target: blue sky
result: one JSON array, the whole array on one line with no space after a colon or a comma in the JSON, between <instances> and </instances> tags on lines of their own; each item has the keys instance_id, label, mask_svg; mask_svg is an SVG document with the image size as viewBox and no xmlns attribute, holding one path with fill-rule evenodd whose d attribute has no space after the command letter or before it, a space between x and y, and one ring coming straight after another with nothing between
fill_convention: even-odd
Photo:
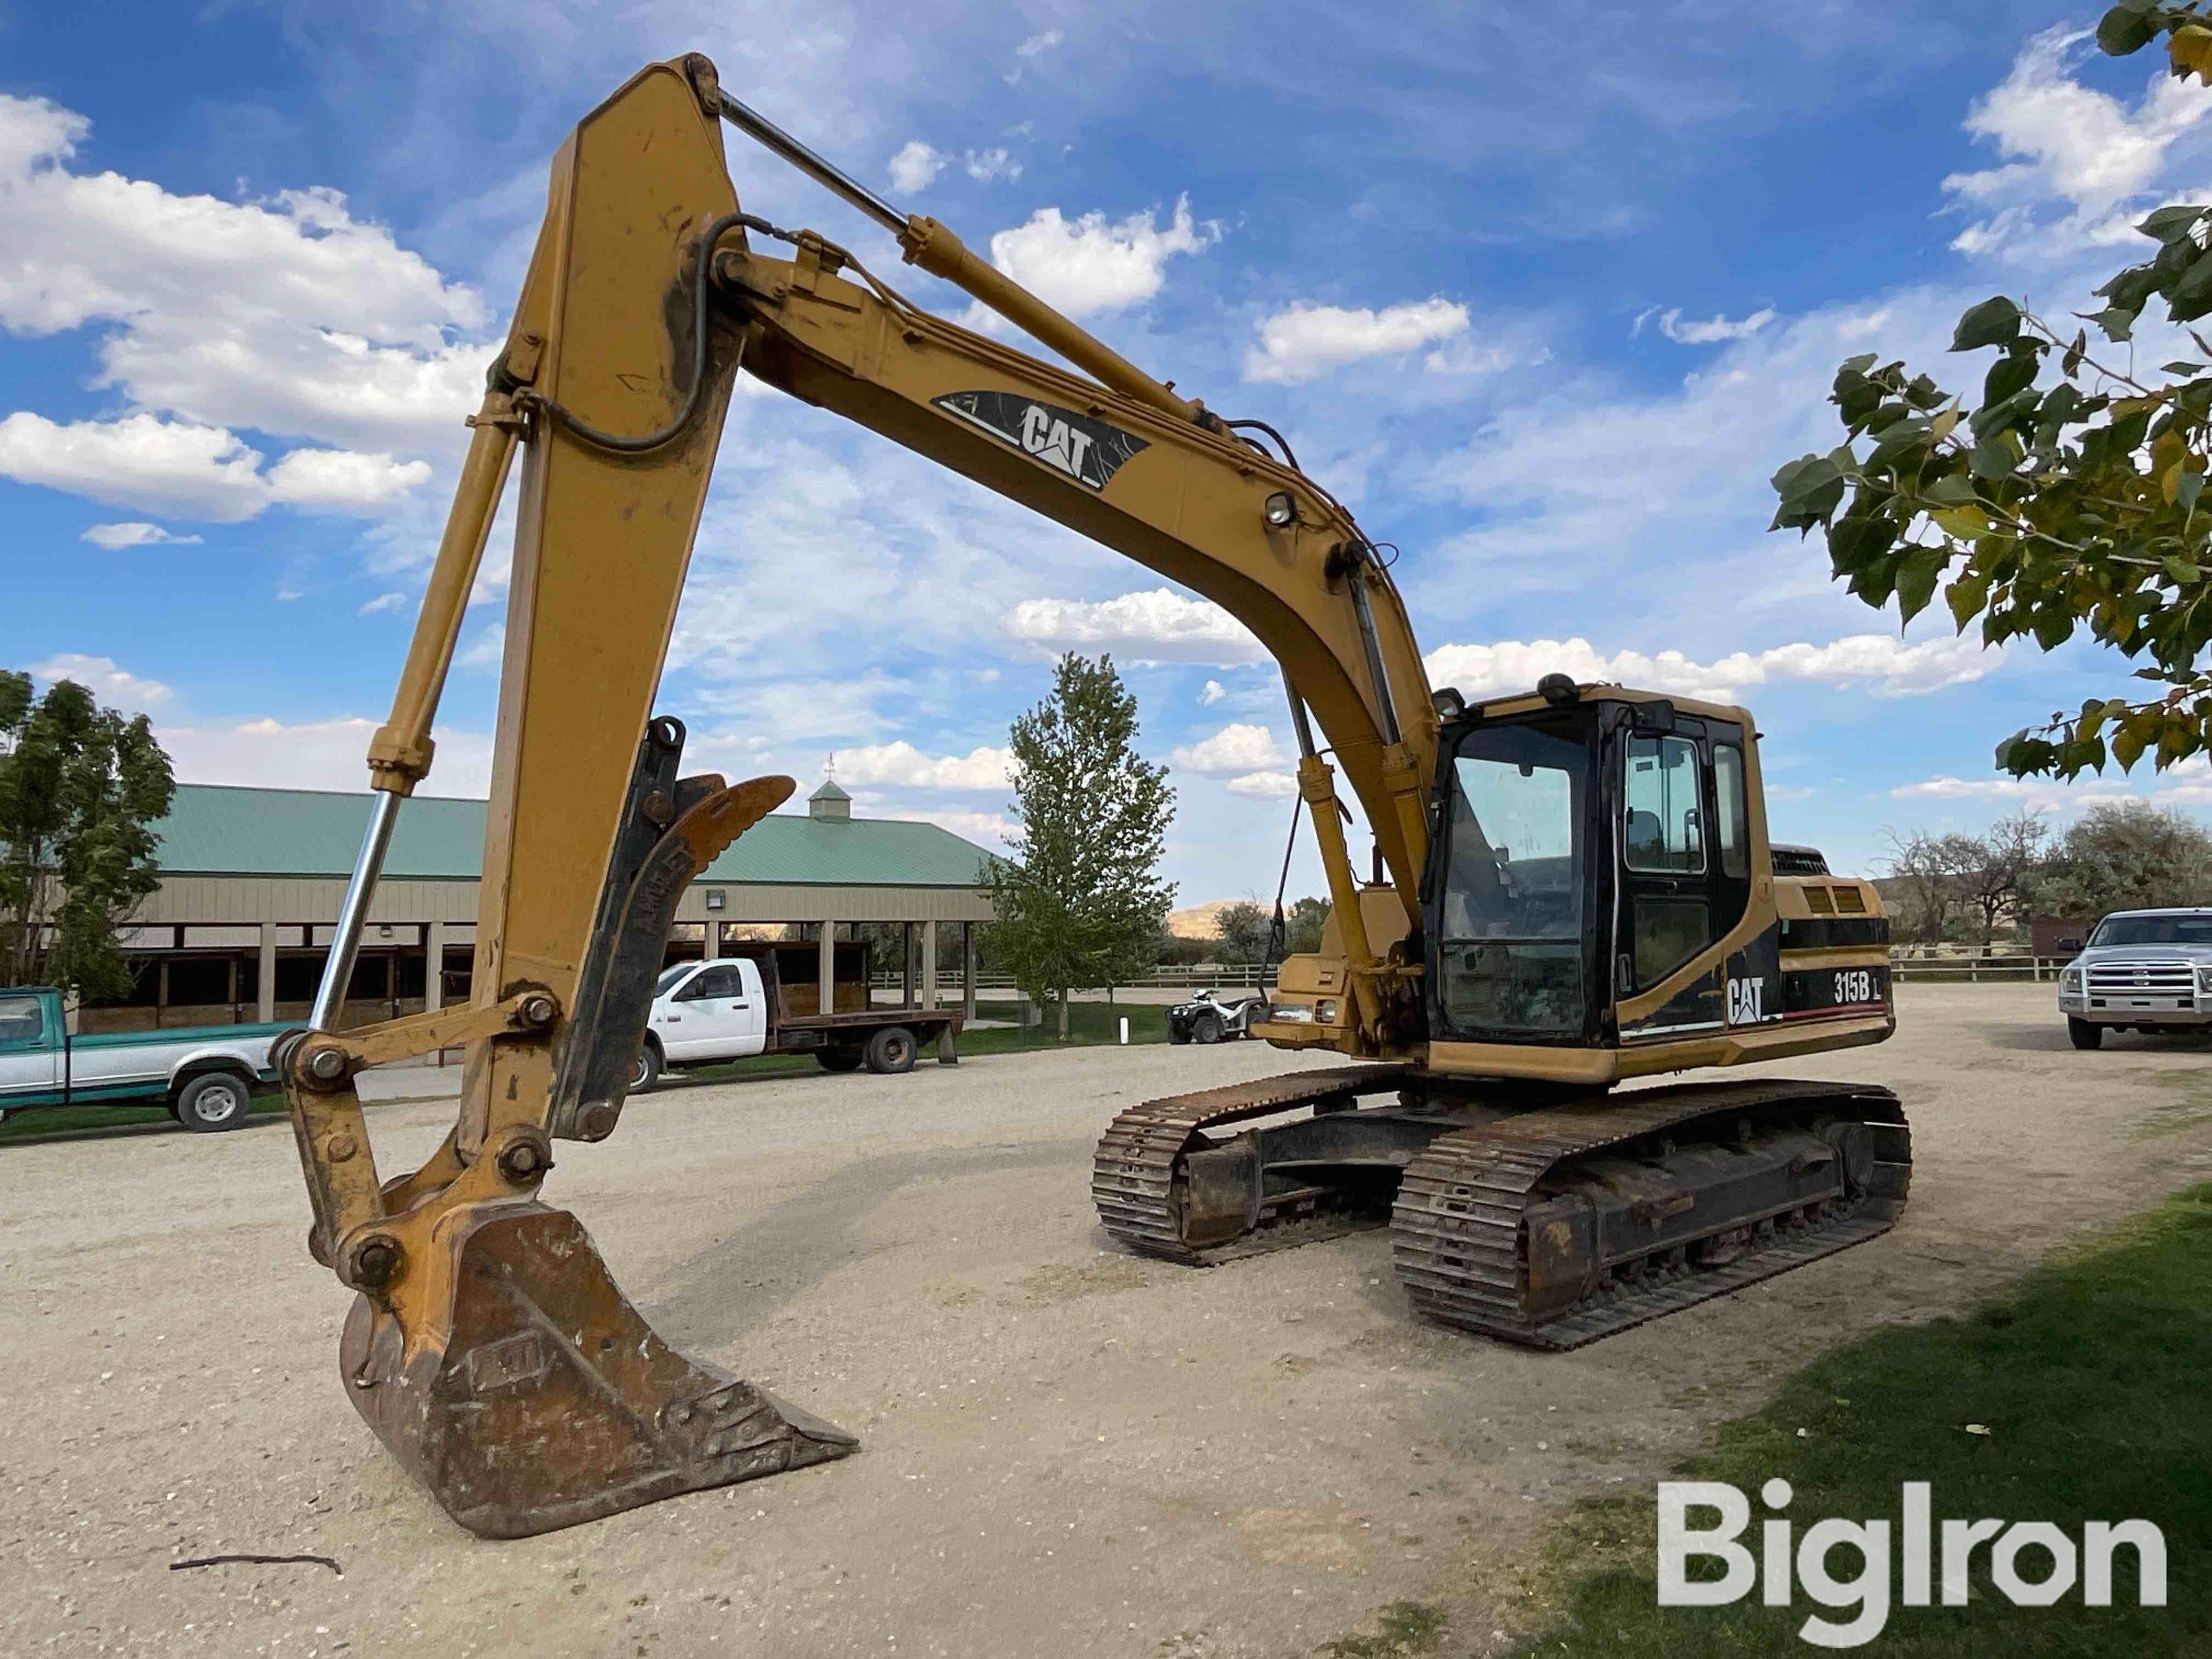
<instances>
[{"instance_id":1,"label":"blue sky","mask_svg":"<svg viewBox=\"0 0 2212 1659\"><path fill-rule=\"evenodd\" d=\"M568 125L643 61L703 50L732 88L906 208L936 215L1137 362L1228 414L1267 418L1402 557L1396 568L1437 681L1474 694L1522 688L1549 668L1747 701L1760 715L1776 836L1823 844L1842 868L1876 866L1886 828L1975 828L2020 804L2064 818L2087 799L2133 793L2198 811L2212 797L2207 769L2066 788L1994 778L1995 739L2125 681L2092 651L1983 653L1930 616L1905 635L1829 586L1823 547L1765 533L1776 465L1836 438L1825 388L1837 361L1863 349L1929 362L1971 394L1981 366L1939 355L1959 311L1997 290L2064 312L2133 252L2128 219L2206 180L2212 96L2071 40L2094 8L1747 3L1542 5L940 7L651 1L495 9L426 1L59 8L0 3L0 662L80 678L155 719L186 780L351 787L389 699L477 392L538 225L548 159ZM988 843L1006 828L1006 726L1044 691L1057 649L1112 649L1139 696L1148 751L1173 767L1181 809L1169 860L1183 903L1271 891L1288 811L1289 735L1274 672L1233 623L1160 579L830 416L766 393L735 403L660 702L690 723L698 765L817 778L829 752L866 813L929 816ZM504 594L496 568L482 585L445 702L434 793L484 787ZM822 229L889 270L889 239L732 133L732 173L749 210ZM906 270L908 291L950 313L965 301Z\"/></svg>"}]
</instances>

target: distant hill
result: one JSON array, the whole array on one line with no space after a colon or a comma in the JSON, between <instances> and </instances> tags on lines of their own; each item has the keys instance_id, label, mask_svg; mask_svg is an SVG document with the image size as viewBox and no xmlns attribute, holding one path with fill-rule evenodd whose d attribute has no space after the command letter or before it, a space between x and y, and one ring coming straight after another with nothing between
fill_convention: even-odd
<instances>
[{"instance_id":1,"label":"distant hill","mask_svg":"<svg viewBox=\"0 0 2212 1659\"><path fill-rule=\"evenodd\" d=\"M1210 942L1218 939L1218 922L1221 913L1232 904L1251 901L1223 899L1169 912L1165 921L1168 932L1178 938Z\"/></svg>"}]
</instances>

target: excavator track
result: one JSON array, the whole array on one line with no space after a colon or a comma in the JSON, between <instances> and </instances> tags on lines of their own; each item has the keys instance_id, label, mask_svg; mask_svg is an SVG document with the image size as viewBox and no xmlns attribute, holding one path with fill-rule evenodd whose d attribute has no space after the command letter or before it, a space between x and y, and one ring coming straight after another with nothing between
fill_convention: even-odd
<instances>
[{"instance_id":1,"label":"excavator track","mask_svg":"<svg viewBox=\"0 0 2212 1659\"><path fill-rule=\"evenodd\" d=\"M1091 1192L1100 1221L1109 1233L1143 1255L1195 1266L1300 1244L1382 1223L1350 1215L1325 1188L1271 1194L1234 1236L1218 1243L1194 1242L1186 1234L1181 1163L1193 1148L1206 1145L1206 1129L1311 1107L1319 1112L1351 1108L1361 1095L1400 1090L1413 1069L1398 1066L1355 1066L1306 1071L1145 1102L1115 1117L1095 1152Z\"/></svg>"},{"instance_id":2,"label":"excavator track","mask_svg":"<svg viewBox=\"0 0 2212 1659\"><path fill-rule=\"evenodd\" d=\"M1115 1118L1094 1156L1092 1198L1106 1231L1142 1255L1193 1266L1208 1265L1383 1224L1386 1185L1397 1274L1414 1310L1437 1321L1528 1346L1566 1350L1787 1271L1886 1232L1903 1211L1910 1180L1910 1128L1893 1094L1869 1085L1762 1079L1656 1087L1540 1109L1485 1103L1478 1093L1443 1097L1449 1104L1358 1108L1360 1097L1399 1091L1419 1075L1409 1066L1358 1066L1310 1071L1146 1102ZM1207 1132L1311 1107L1314 1118L1219 1138Z\"/></svg>"},{"instance_id":3,"label":"excavator track","mask_svg":"<svg viewBox=\"0 0 2212 1659\"><path fill-rule=\"evenodd\" d=\"M1911 1175L1910 1132L1899 1103L1887 1090L1860 1085L1749 1080L1642 1090L1589 1107L1533 1111L1438 1137L1407 1170L1393 1212L1394 1252L1398 1276L1413 1308L1428 1317L1466 1329L1550 1350L1570 1349L1806 1264L1887 1231L1904 1208ZM1592 1158L1615 1153L1665 1182L1679 1142L1726 1155L1764 1135L1806 1133L1815 1124L1854 1169L1838 1196L1793 1201L1728 1230L1718 1249L1711 1235L1667 1237L1665 1195L1629 1205L1628 1224L1650 1229L1651 1248L1640 1255L1595 1251L1557 1255L1540 1235L1571 1224L1558 1192ZM1737 1138L1708 1139L1717 1127Z\"/></svg>"}]
</instances>

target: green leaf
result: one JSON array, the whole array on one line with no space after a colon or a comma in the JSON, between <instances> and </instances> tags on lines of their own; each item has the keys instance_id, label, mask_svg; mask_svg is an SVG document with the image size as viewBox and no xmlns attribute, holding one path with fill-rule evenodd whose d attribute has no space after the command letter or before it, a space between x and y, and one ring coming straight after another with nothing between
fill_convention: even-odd
<instances>
[{"instance_id":1,"label":"green leaf","mask_svg":"<svg viewBox=\"0 0 2212 1659\"><path fill-rule=\"evenodd\" d=\"M1978 440L1991 435L2035 409L2038 403L2038 393L2031 387L2023 389L1999 403L1985 404L1975 411L1969 420L1969 427ZM2053 390L2053 398L2071 388L2062 386Z\"/></svg>"},{"instance_id":2,"label":"green leaf","mask_svg":"<svg viewBox=\"0 0 2212 1659\"><path fill-rule=\"evenodd\" d=\"M1869 469L1878 468L1924 446L1928 442L1929 422L1917 417L1898 422L1877 434L1875 448L1869 457L1867 464Z\"/></svg>"},{"instance_id":3,"label":"green leaf","mask_svg":"<svg viewBox=\"0 0 2212 1659\"><path fill-rule=\"evenodd\" d=\"M2168 578L2179 586L2192 584L2201 580L2202 571L2198 566L2186 560L2175 556L2169 556L2161 560L2162 569Z\"/></svg>"},{"instance_id":4,"label":"green leaf","mask_svg":"<svg viewBox=\"0 0 2212 1659\"><path fill-rule=\"evenodd\" d=\"M2192 513L2205 485L2206 475L2201 472L2185 472L2177 486L2176 501L2185 515Z\"/></svg>"},{"instance_id":5,"label":"green leaf","mask_svg":"<svg viewBox=\"0 0 2212 1659\"><path fill-rule=\"evenodd\" d=\"M2186 362L2173 362L2161 365L2161 372L2185 375L2192 375L2201 371L2205 365Z\"/></svg>"},{"instance_id":6,"label":"green leaf","mask_svg":"<svg viewBox=\"0 0 2212 1659\"><path fill-rule=\"evenodd\" d=\"M1993 364L1985 379L1983 398L1985 403L2000 403L2022 388L2034 384L2039 365L2039 360L2033 355L2014 353L2002 356Z\"/></svg>"},{"instance_id":7,"label":"green leaf","mask_svg":"<svg viewBox=\"0 0 2212 1659\"><path fill-rule=\"evenodd\" d=\"M2008 477L2017 466L2019 461L2005 433L1995 432L1984 435L1976 442L1970 457L1971 473L1976 478L1996 480Z\"/></svg>"},{"instance_id":8,"label":"green leaf","mask_svg":"<svg viewBox=\"0 0 2212 1659\"><path fill-rule=\"evenodd\" d=\"M2039 645L2047 652L2063 645L2075 631L2075 619L2063 605L2051 605L2042 611L2033 620L2033 631Z\"/></svg>"},{"instance_id":9,"label":"green leaf","mask_svg":"<svg viewBox=\"0 0 2212 1659\"><path fill-rule=\"evenodd\" d=\"M1949 556L1949 550L1938 546L1910 550L1899 562L1895 584L1902 622L1908 623L1929 603L1940 573Z\"/></svg>"},{"instance_id":10,"label":"green leaf","mask_svg":"<svg viewBox=\"0 0 2212 1659\"><path fill-rule=\"evenodd\" d=\"M2190 235L2207 210L2201 206L2181 204L2165 207L2154 211L2136 228L2139 233L2164 243L2170 243Z\"/></svg>"},{"instance_id":11,"label":"green leaf","mask_svg":"<svg viewBox=\"0 0 2212 1659\"><path fill-rule=\"evenodd\" d=\"M1875 514L1844 518L1830 527L1827 537L1834 574L1839 576L1856 573L1870 561L1887 552L1897 536L1897 526L1890 519Z\"/></svg>"},{"instance_id":12,"label":"green leaf","mask_svg":"<svg viewBox=\"0 0 2212 1659\"><path fill-rule=\"evenodd\" d=\"M1949 350L1957 352L1988 345L2008 343L2020 334L2021 309L2008 297L1996 296L1970 308L1960 318Z\"/></svg>"},{"instance_id":13,"label":"green leaf","mask_svg":"<svg viewBox=\"0 0 2212 1659\"><path fill-rule=\"evenodd\" d=\"M2113 732L2110 746L2114 758L2118 760L2124 771L2130 771L2148 745L2145 738L2124 726Z\"/></svg>"},{"instance_id":14,"label":"green leaf","mask_svg":"<svg viewBox=\"0 0 2212 1659\"><path fill-rule=\"evenodd\" d=\"M2100 48L2109 56L2125 56L2141 49L2156 38L2157 30L2154 22L2141 12L2122 3L2109 9L2097 26L2096 37Z\"/></svg>"},{"instance_id":15,"label":"green leaf","mask_svg":"<svg viewBox=\"0 0 2212 1659\"><path fill-rule=\"evenodd\" d=\"M2084 359L2086 351L2086 331L2077 331L2076 338L2067 349L2063 361L2063 372L2069 380L2077 373Z\"/></svg>"},{"instance_id":16,"label":"green leaf","mask_svg":"<svg viewBox=\"0 0 2212 1659\"><path fill-rule=\"evenodd\" d=\"M1951 582L1946 592L1947 603L1954 618L1959 634L1962 635L1968 622L1985 606L1990 584L1989 576L1968 570Z\"/></svg>"},{"instance_id":17,"label":"green leaf","mask_svg":"<svg viewBox=\"0 0 2212 1659\"><path fill-rule=\"evenodd\" d=\"M1978 503L1961 506L1936 508L1929 516L1948 535L1963 541L1969 541L1987 534L1991 527L1989 515Z\"/></svg>"},{"instance_id":18,"label":"green leaf","mask_svg":"<svg viewBox=\"0 0 2212 1659\"><path fill-rule=\"evenodd\" d=\"M1978 497L1969 479L1960 475L1952 474L1935 480L1920 492L1922 501L1939 506L1960 506L1976 502Z\"/></svg>"},{"instance_id":19,"label":"green leaf","mask_svg":"<svg viewBox=\"0 0 2212 1659\"><path fill-rule=\"evenodd\" d=\"M2107 339L2116 343L2125 343L2130 340L2132 326L2139 313L2139 308L2112 307L2094 314L2085 314L2087 320L2098 325Z\"/></svg>"}]
</instances>

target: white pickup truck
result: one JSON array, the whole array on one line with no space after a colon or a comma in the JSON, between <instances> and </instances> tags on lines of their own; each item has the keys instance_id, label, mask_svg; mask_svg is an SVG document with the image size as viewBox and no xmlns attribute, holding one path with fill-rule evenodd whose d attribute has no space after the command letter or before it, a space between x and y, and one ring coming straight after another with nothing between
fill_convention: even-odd
<instances>
[{"instance_id":1,"label":"white pickup truck","mask_svg":"<svg viewBox=\"0 0 2212 1659\"><path fill-rule=\"evenodd\" d=\"M268 1053L273 1039L289 1028L279 1024L245 1024L71 1036L67 1033L62 995L52 988L0 988L0 1119L23 1109L75 1104L162 1100L179 1122L196 1131L210 1132L240 1128L247 1119L251 1091L258 1084L276 1081Z\"/></svg>"},{"instance_id":2,"label":"white pickup truck","mask_svg":"<svg viewBox=\"0 0 2212 1659\"><path fill-rule=\"evenodd\" d=\"M862 1067L884 1074L909 1072L924 1042L937 1043L939 1060L949 1062L963 1018L957 1012L911 1006L875 1006L868 982L866 947L855 944L836 945L831 1011L818 1012L819 990L811 971L817 960L816 945L763 943L738 947L738 953L705 962L680 963L665 969L658 982L630 1087L632 1093L652 1088L666 1069L717 1063L766 1054L811 1054L830 1072L848 1072ZM787 963L792 971L787 982L780 969Z\"/></svg>"}]
</instances>

